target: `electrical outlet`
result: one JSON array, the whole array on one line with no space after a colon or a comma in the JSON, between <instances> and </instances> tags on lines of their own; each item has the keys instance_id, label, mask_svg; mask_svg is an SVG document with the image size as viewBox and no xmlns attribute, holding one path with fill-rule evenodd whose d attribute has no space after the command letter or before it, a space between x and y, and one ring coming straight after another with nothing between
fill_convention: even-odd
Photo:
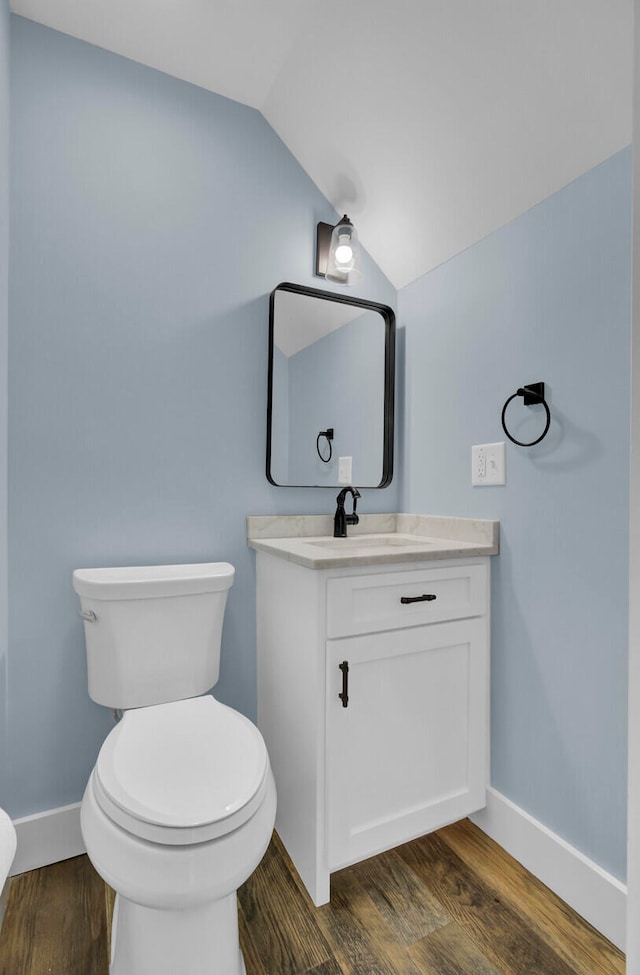
<instances>
[{"instance_id":1,"label":"electrical outlet","mask_svg":"<svg viewBox=\"0 0 640 975\"><path fill-rule=\"evenodd\" d=\"M477 445L472 446L472 486L489 486L504 485L506 481L506 465L505 442L491 444Z\"/></svg>"},{"instance_id":2,"label":"electrical outlet","mask_svg":"<svg viewBox=\"0 0 640 975\"><path fill-rule=\"evenodd\" d=\"M352 456L345 456L343 457L339 457L338 464L338 480L340 485L351 485L352 481Z\"/></svg>"},{"instance_id":3,"label":"electrical outlet","mask_svg":"<svg viewBox=\"0 0 640 975\"><path fill-rule=\"evenodd\" d=\"M485 483L486 479L486 454L484 446L480 445L472 446L472 485L480 485Z\"/></svg>"}]
</instances>

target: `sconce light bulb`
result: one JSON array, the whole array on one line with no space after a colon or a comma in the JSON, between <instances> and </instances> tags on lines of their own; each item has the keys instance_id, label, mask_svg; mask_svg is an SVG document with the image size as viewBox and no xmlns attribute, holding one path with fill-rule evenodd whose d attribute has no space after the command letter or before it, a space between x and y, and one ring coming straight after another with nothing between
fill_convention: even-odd
<instances>
[{"instance_id":1,"label":"sconce light bulb","mask_svg":"<svg viewBox=\"0 0 640 975\"><path fill-rule=\"evenodd\" d=\"M346 235L341 235L339 239L339 244L335 252L335 259L338 264L345 265L352 261L353 257L353 251L350 242L350 238Z\"/></svg>"}]
</instances>

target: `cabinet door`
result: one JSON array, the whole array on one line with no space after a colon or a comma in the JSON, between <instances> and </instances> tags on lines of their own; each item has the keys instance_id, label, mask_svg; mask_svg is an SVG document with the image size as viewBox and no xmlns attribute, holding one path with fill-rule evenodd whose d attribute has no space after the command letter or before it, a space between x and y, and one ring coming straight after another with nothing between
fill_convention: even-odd
<instances>
[{"instance_id":1,"label":"cabinet door","mask_svg":"<svg viewBox=\"0 0 640 975\"><path fill-rule=\"evenodd\" d=\"M461 818L485 805L488 717L488 644L486 619L480 618L328 641L327 718L327 784L329 867L333 871ZM343 672L339 665L348 663L348 707L344 707L339 695L343 689Z\"/></svg>"}]
</instances>

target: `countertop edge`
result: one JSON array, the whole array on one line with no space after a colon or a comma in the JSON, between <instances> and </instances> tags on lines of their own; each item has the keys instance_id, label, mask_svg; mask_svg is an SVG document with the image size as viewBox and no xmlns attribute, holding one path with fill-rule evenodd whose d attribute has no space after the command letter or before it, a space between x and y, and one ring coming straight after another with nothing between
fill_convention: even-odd
<instances>
[{"instance_id":1,"label":"countertop edge","mask_svg":"<svg viewBox=\"0 0 640 975\"><path fill-rule=\"evenodd\" d=\"M316 551L305 541L305 537L297 538L291 537L255 539L248 539L249 546L255 550L315 570L404 564L491 556L499 554L498 544L486 544L434 537L416 536L416 548L407 547L397 550L391 547L382 552L374 552L365 550L341 553ZM422 547L423 542L428 542L430 547Z\"/></svg>"}]
</instances>

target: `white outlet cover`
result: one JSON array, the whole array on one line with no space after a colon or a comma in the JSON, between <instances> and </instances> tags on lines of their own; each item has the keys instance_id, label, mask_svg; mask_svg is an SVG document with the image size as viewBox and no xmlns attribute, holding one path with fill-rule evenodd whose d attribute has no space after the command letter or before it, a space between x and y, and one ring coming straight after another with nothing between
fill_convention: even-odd
<instances>
[{"instance_id":1,"label":"white outlet cover","mask_svg":"<svg viewBox=\"0 0 640 975\"><path fill-rule=\"evenodd\" d=\"M498 486L506 484L506 454L504 441L490 444L476 445L472 446L472 486Z\"/></svg>"},{"instance_id":2,"label":"white outlet cover","mask_svg":"<svg viewBox=\"0 0 640 975\"><path fill-rule=\"evenodd\" d=\"M338 464L338 482L342 485L350 485L352 482L352 456L340 456Z\"/></svg>"}]
</instances>

